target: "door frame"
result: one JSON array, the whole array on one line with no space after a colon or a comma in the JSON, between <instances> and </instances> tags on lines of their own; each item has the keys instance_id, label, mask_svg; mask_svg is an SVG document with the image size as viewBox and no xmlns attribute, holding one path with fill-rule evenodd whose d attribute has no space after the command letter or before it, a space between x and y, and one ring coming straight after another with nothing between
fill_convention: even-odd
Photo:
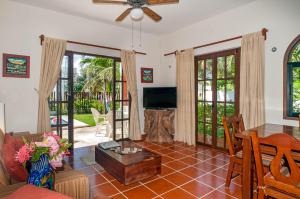
<instances>
[{"instance_id":1,"label":"door frame","mask_svg":"<svg viewBox=\"0 0 300 199\"><path fill-rule=\"evenodd\" d=\"M64 56L69 56L69 66L68 72L70 72L71 73L67 75L73 74L72 75L68 77L72 77L72 81L69 81L69 88L72 88L71 93L70 91L71 96L70 96L73 103L69 106L69 102L68 105L68 114L70 114L71 123L72 127L70 128L68 125L68 129L72 129L68 131L68 135L69 139L72 139L72 144L74 141L74 127L73 123L74 111L74 80L73 76L74 62L73 63L74 58L74 54L90 56L108 58L113 60L113 97L112 95L113 103L113 140L116 140L116 122L122 122L122 139L124 138L123 127L123 123L122 121L127 121L126 119L124 120L123 115L123 105L122 108L122 119L117 119L116 116L116 102L115 98L116 92L115 94L116 83L120 81L116 81L116 64L117 62L121 63L121 58L119 57L108 56L99 54L81 52L77 51L67 50ZM130 117L131 97L129 93L128 94L129 109L128 120L128 125L130 124ZM122 88L122 95L123 93L123 86ZM119 102L123 104L121 101L117 101ZM129 128L128 131L129 133Z\"/></svg>"},{"instance_id":2,"label":"door frame","mask_svg":"<svg viewBox=\"0 0 300 199\"><path fill-rule=\"evenodd\" d=\"M51 130L55 128L59 136L62 137L63 127L68 127L68 142L72 144L71 148L70 146L70 150L74 150L74 141L73 132L74 128L73 115L74 100L73 87L73 67L69 67L74 65L73 64L73 58L72 54L67 51L66 51L64 55L64 56L68 57L68 65L67 72L68 76L66 77L62 77L62 71L60 71L59 77L56 84L56 91L57 99L53 101L51 101L49 97L48 101L49 105L49 109L52 104L56 105L57 110L56 115L57 120L56 125L52 126L51 125ZM67 100L65 101L64 102L61 98L62 95L61 90L62 80L67 80L68 89L66 94ZM68 122L66 125L62 124L62 106L63 102L67 104L67 112Z\"/></svg>"},{"instance_id":3,"label":"door frame","mask_svg":"<svg viewBox=\"0 0 300 199\"><path fill-rule=\"evenodd\" d=\"M194 66L195 72L195 108L195 135L196 143L202 145L208 146L214 148L226 150L226 148L221 148L217 146L217 136L216 138L218 124L217 123L217 95L216 97L217 91L217 58L231 55L235 55L236 56L235 63L235 99L235 114L239 114L239 105L240 83L240 55L241 49L239 46L238 48L223 50L204 54L195 56L195 61L194 59L195 68ZM201 60L205 60L208 59L212 59L212 94L213 92L212 101L212 144L208 144L199 142L198 139L198 83L198 61ZM226 146L226 141L224 135L224 146Z\"/></svg>"}]
</instances>

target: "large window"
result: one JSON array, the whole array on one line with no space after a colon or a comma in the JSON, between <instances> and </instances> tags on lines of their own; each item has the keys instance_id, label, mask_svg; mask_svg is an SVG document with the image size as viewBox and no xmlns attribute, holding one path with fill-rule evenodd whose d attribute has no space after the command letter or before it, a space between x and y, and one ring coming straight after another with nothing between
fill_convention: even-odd
<instances>
[{"instance_id":1,"label":"large window","mask_svg":"<svg viewBox=\"0 0 300 199\"><path fill-rule=\"evenodd\" d=\"M284 100L284 117L287 119L292 119L297 118L300 113L300 34L290 45L287 50L285 55L284 64L284 91L285 95Z\"/></svg>"}]
</instances>

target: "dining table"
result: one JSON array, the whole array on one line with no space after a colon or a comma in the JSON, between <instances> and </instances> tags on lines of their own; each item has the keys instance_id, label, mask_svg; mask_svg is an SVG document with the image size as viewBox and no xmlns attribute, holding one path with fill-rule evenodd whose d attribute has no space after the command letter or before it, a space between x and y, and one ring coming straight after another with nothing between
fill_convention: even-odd
<instances>
[{"instance_id":1,"label":"dining table","mask_svg":"<svg viewBox=\"0 0 300 199\"><path fill-rule=\"evenodd\" d=\"M253 176L252 167L254 166L253 161L252 146L251 142L250 133L253 131L257 131L258 137L260 138L267 137L273 134L280 133L286 133L296 138L300 141L300 127L288 126L289 125L272 124L267 123L260 126L253 128L247 130L236 134L234 135L238 138L243 139L243 153L242 184L242 198L244 199L248 199L253 198ZM272 153L272 149L271 151L267 146L268 143L264 143L266 147L262 150L263 154L265 149L267 153ZM300 155L298 158L300 159Z\"/></svg>"}]
</instances>

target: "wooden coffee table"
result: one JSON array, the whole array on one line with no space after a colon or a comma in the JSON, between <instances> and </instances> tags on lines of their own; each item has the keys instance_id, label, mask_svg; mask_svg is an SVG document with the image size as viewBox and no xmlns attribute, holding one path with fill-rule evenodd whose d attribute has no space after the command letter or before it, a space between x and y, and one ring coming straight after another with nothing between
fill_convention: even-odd
<instances>
[{"instance_id":1,"label":"wooden coffee table","mask_svg":"<svg viewBox=\"0 0 300 199\"><path fill-rule=\"evenodd\" d=\"M96 162L100 165L110 174L123 184L128 185L141 180L154 176L161 173L161 157L160 155L147 150L143 148L142 152L138 152L134 154L130 154L122 155L110 150L105 150L100 147L96 146L95 149L95 158ZM124 141L120 141L121 147L140 147L133 142L129 140Z\"/></svg>"}]
</instances>

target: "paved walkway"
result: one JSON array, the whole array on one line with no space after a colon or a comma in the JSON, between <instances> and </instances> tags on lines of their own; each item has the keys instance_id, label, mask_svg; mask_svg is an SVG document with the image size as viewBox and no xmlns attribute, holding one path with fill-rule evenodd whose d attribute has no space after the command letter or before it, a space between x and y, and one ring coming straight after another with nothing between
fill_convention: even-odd
<instances>
[{"instance_id":1,"label":"paved walkway","mask_svg":"<svg viewBox=\"0 0 300 199\"><path fill-rule=\"evenodd\" d=\"M106 125L102 125L101 128L100 133L96 135L96 131L97 127L90 127L78 128L74 129L74 148L79 148L83 147L96 145L99 143L109 141L113 139L111 138L106 137ZM63 137L66 138L68 133L67 130L63 130Z\"/></svg>"},{"instance_id":2,"label":"paved walkway","mask_svg":"<svg viewBox=\"0 0 300 199\"><path fill-rule=\"evenodd\" d=\"M73 120L74 128L85 127L89 127L89 125L78 120L74 119ZM63 115L62 118L65 122L66 121L67 124L68 122L68 116L67 115Z\"/></svg>"}]
</instances>

